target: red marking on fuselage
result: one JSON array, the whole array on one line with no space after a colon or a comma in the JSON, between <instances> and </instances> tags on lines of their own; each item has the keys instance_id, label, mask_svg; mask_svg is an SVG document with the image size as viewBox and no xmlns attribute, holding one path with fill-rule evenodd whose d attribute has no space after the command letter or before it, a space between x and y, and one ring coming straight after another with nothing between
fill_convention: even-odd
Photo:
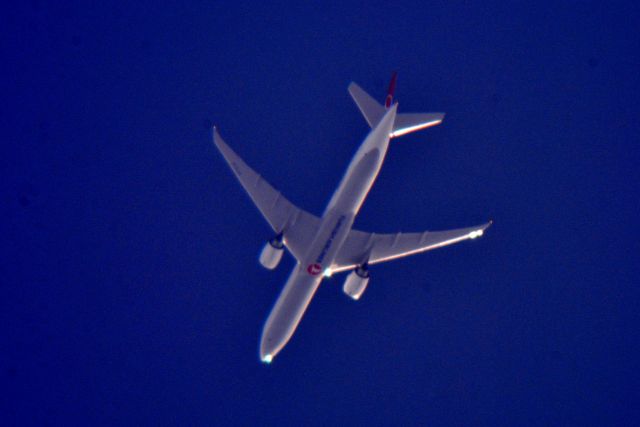
<instances>
[{"instance_id":1,"label":"red marking on fuselage","mask_svg":"<svg viewBox=\"0 0 640 427\"><path fill-rule=\"evenodd\" d=\"M316 263L312 264L311 264L307 267L307 271L310 275L315 276L319 274L320 274L322 268L320 264Z\"/></svg>"}]
</instances>

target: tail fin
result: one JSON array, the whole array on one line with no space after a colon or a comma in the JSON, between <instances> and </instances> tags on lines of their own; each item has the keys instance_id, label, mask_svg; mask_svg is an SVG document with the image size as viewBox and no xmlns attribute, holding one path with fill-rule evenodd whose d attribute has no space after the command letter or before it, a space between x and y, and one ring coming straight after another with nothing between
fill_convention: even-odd
<instances>
[{"instance_id":1,"label":"tail fin","mask_svg":"<svg viewBox=\"0 0 640 427\"><path fill-rule=\"evenodd\" d=\"M371 128L375 127L385 113L385 107L390 107L393 100L397 77L397 73L393 72L388 92L385 102L385 106L379 103L363 90L360 86L353 82L349 85L348 89L350 94ZM441 123L444 117L444 113L397 113L391 137L396 137L437 125Z\"/></svg>"},{"instance_id":2,"label":"tail fin","mask_svg":"<svg viewBox=\"0 0 640 427\"><path fill-rule=\"evenodd\" d=\"M397 73L398 72L394 71L390 82L387 95L385 101L385 108L388 109L390 108L392 103L394 94L395 92L397 80Z\"/></svg>"}]
</instances>

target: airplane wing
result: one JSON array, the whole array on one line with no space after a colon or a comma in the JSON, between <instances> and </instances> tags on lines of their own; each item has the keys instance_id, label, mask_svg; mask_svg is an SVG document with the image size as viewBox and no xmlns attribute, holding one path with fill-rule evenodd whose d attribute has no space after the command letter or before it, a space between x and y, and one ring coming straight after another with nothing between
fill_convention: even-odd
<instances>
[{"instance_id":1,"label":"airplane wing","mask_svg":"<svg viewBox=\"0 0 640 427\"><path fill-rule=\"evenodd\" d=\"M484 230L490 226L492 221L482 225L454 230L417 233L378 234L364 232L352 229L331 268L332 272L338 272L352 269L365 262L372 264L380 263L449 245L465 240L482 236Z\"/></svg>"},{"instance_id":2,"label":"airplane wing","mask_svg":"<svg viewBox=\"0 0 640 427\"><path fill-rule=\"evenodd\" d=\"M258 208L273 230L277 233L283 233L285 245L296 259L300 260L304 255L317 231L320 222L319 218L295 206L284 197L265 180L245 163L223 140L214 126L213 133L214 143L254 203Z\"/></svg>"}]
</instances>

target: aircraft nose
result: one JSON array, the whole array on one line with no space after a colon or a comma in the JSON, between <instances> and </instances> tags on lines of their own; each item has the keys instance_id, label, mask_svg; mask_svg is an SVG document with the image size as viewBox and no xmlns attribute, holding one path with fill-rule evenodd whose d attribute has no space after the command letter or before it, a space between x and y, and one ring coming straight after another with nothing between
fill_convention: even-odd
<instances>
[{"instance_id":1,"label":"aircraft nose","mask_svg":"<svg viewBox=\"0 0 640 427\"><path fill-rule=\"evenodd\" d=\"M272 361L275 355L273 351L266 349L263 347L261 347L260 354L260 359L263 363L270 364Z\"/></svg>"},{"instance_id":2,"label":"aircraft nose","mask_svg":"<svg viewBox=\"0 0 640 427\"><path fill-rule=\"evenodd\" d=\"M275 356L279 350L275 344L274 346L274 341L270 336L265 336L262 340L260 348L260 359L263 363L270 364Z\"/></svg>"}]
</instances>

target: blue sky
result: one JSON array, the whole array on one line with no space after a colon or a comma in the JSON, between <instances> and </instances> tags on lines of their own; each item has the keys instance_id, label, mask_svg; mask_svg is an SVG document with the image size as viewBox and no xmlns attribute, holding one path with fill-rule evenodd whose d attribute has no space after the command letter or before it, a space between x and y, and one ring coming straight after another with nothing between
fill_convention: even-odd
<instances>
[{"instance_id":1,"label":"blue sky","mask_svg":"<svg viewBox=\"0 0 640 427\"><path fill-rule=\"evenodd\" d=\"M342 2L321 5L192 3L188 5L145 2L97 5L33 1L7 10L0 19L3 66L0 93L2 219L0 373L3 390L0 411L4 425L633 425L639 416L638 264L639 58L638 9L632 2L580 4L548 2L515 5L501 2L373 3ZM269 367L258 362L260 328L295 262L288 256L274 273L261 269L256 256L272 234L211 143L211 125L216 123L227 142L253 167L297 205L319 215L368 129L345 89L352 79L382 101L392 70L399 71L397 95L401 111L446 111L442 126L394 140L382 170L356 222L357 228L380 232L437 230L496 221L484 238L372 268L370 286L357 304L340 293L344 274L323 283L290 344Z\"/></svg>"}]
</instances>

